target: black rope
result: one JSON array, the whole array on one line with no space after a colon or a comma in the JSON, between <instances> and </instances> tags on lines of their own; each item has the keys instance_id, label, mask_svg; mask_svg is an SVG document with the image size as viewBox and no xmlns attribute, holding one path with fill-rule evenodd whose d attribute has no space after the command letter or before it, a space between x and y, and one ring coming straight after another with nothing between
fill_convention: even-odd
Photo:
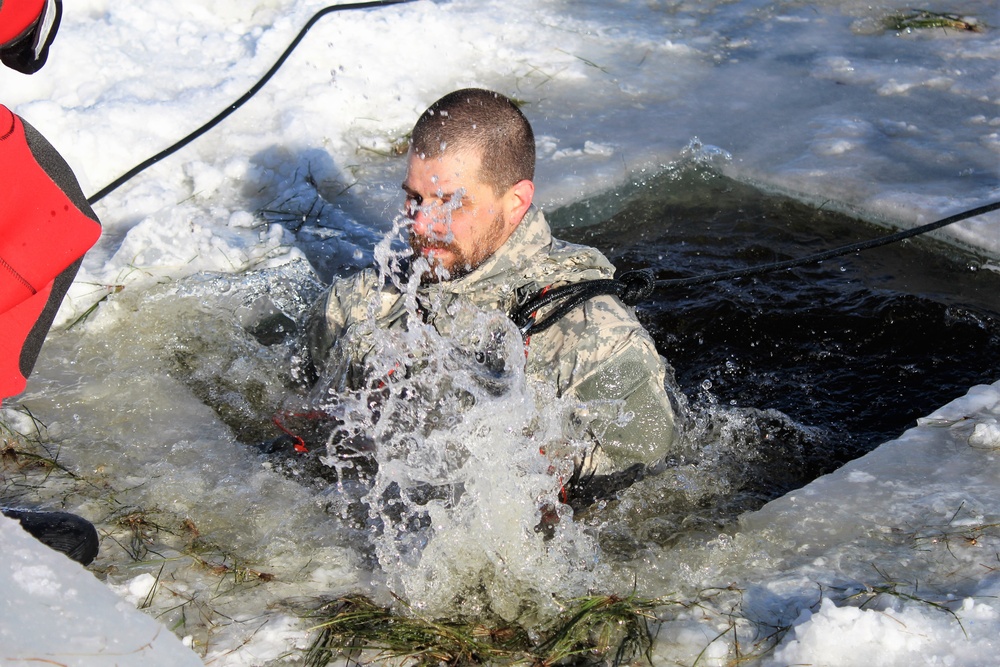
<instances>
[{"instance_id":1,"label":"black rope","mask_svg":"<svg viewBox=\"0 0 1000 667\"><path fill-rule=\"evenodd\" d=\"M885 245L923 234L960 221L1000 209L1000 201L971 209L925 225L879 237L863 242L842 246L802 258L786 260L753 267L694 277L656 280L656 287L686 287L735 278L748 277L818 262Z\"/></svg>"},{"instance_id":2,"label":"black rope","mask_svg":"<svg viewBox=\"0 0 1000 667\"><path fill-rule=\"evenodd\" d=\"M524 335L544 331L582 302L600 295L615 295L628 305L636 305L651 295L655 284L651 269L624 272L619 278L583 281L543 290L531 297L512 314L511 318ZM561 302L541 321L536 321L535 317L538 310L555 302Z\"/></svg>"},{"instance_id":3,"label":"black rope","mask_svg":"<svg viewBox=\"0 0 1000 667\"><path fill-rule=\"evenodd\" d=\"M284 63L315 23L328 14L339 11L380 7L411 2L415 0L375 0L371 1L341 4L325 7L314 14L274 64L255 85L236 101L209 121L177 142L134 167L88 198L87 202L92 205L147 168L185 146L215 127L260 91Z\"/></svg>"},{"instance_id":4,"label":"black rope","mask_svg":"<svg viewBox=\"0 0 1000 667\"><path fill-rule=\"evenodd\" d=\"M628 305L636 305L651 295L654 288L685 287L730 279L743 278L806 265L899 241L932 231L953 223L1000 209L999 201L962 212L928 224L865 241L836 248L802 258L770 263L748 268L685 278L654 280L650 269L626 272L618 278L584 281L542 290L530 298L510 315L524 336L544 331L577 306L590 298L603 295L615 295ZM536 320L537 310L552 304L558 304L540 321Z\"/></svg>"}]
</instances>

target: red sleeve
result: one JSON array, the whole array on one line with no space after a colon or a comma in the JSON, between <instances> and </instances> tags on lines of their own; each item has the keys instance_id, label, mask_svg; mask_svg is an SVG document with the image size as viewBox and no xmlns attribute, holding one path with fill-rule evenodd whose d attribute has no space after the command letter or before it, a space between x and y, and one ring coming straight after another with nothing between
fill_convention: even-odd
<instances>
[{"instance_id":1,"label":"red sleeve","mask_svg":"<svg viewBox=\"0 0 1000 667\"><path fill-rule=\"evenodd\" d=\"M45 5L46 0L0 0L0 46L6 45L20 37L37 21Z\"/></svg>"},{"instance_id":2,"label":"red sleeve","mask_svg":"<svg viewBox=\"0 0 1000 667\"><path fill-rule=\"evenodd\" d=\"M86 215L37 160L27 139L24 124L4 106L0 105L0 399L18 393L23 389L49 326L84 254L98 239L101 229L97 218ZM60 168L55 172L78 200L81 196L68 168ZM55 162L55 150L45 152L45 163Z\"/></svg>"},{"instance_id":3,"label":"red sleeve","mask_svg":"<svg viewBox=\"0 0 1000 667\"><path fill-rule=\"evenodd\" d=\"M4 312L46 285L90 248L100 235L100 226L80 211L37 163L28 146L20 119L0 105L0 186L3 190L0 199L0 313Z\"/></svg>"}]
</instances>

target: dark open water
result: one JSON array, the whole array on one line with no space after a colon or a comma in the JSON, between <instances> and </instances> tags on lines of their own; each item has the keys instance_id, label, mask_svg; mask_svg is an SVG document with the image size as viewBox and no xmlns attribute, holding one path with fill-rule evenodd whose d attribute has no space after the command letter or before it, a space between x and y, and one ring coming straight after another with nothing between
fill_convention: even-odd
<instances>
[{"instance_id":1,"label":"dark open water","mask_svg":"<svg viewBox=\"0 0 1000 667\"><path fill-rule=\"evenodd\" d=\"M742 490L757 499L730 509L738 511L796 488L895 437L922 417L977 384L997 381L1000 370L1000 272L983 267L987 260L938 240L919 238L788 271L692 287L658 291L637 311L674 370L678 384L696 412L730 407L780 411L794 422L794 428L771 415L757 418L756 444L763 455ZM647 181L554 212L549 216L559 237L600 247L621 270L651 267L660 279L702 275L804 256L895 231L752 188L702 169L663 173Z\"/></svg>"}]
</instances>

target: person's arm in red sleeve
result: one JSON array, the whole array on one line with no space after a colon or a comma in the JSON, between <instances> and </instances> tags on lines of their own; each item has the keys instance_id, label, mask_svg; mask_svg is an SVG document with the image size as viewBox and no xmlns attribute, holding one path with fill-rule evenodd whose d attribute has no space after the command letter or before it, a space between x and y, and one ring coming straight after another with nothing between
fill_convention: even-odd
<instances>
[{"instance_id":1,"label":"person's arm in red sleeve","mask_svg":"<svg viewBox=\"0 0 1000 667\"><path fill-rule=\"evenodd\" d=\"M96 242L101 230L98 218L87 202L71 170L59 154L35 129L0 104L0 399L20 393L24 388L46 334L87 250Z\"/></svg>"}]
</instances>

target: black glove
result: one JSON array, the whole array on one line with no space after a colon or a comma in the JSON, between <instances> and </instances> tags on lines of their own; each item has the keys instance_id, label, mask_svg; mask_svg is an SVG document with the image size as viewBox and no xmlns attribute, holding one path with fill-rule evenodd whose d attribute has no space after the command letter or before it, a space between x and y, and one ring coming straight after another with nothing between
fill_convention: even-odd
<instances>
[{"instance_id":1,"label":"black glove","mask_svg":"<svg viewBox=\"0 0 1000 667\"><path fill-rule=\"evenodd\" d=\"M37 539L51 548L64 554L83 565L87 565L93 561L99 551L99 537L95 527L88 521L74 514L60 511L49 511L2 507L0 511L3 515L20 521L22 527Z\"/></svg>"}]
</instances>

